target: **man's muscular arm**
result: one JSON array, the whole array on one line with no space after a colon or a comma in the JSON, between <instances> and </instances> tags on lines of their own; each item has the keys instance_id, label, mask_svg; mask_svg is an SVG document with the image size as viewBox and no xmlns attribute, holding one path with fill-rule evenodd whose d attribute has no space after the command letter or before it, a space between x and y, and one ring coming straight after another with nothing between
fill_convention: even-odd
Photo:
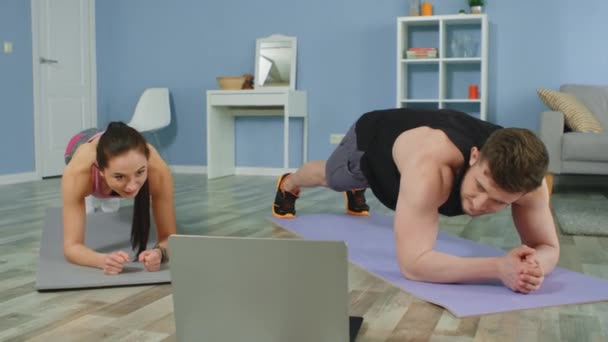
<instances>
[{"instance_id":1,"label":"man's muscular arm","mask_svg":"<svg viewBox=\"0 0 608 342\"><path fill-rule=\"evenodd\" d=\"M394 228L397 246L397 255L401 271L408 279L423 281L444 283L463 282L498 278L499 258L466 258L439 252L433 249L435 244L439 228L439 220L438 207L448 198L442 189L442 179L439 167L433 162L422 162L402 176L401 184L395 214Z\"/></svg>"},{"instance_id":2,"label":"man's muscular arm","mask_svg":"<svg viewBox=\"0 0 608 342\"><path fill-rule=\"evenodd\" d=\"M396 143L393 153L395 161L401 173L400 187L395 214L394 228L398 262L403 275L412 280L443 283L454 283L498 279L513 290L526 293L530 291L521 280L521 275L535 268L535 264L525 262L525 256L535 252L523 246L515 249L503 257L478 258L456 256L434 250L439 228L439 217L438 208L447 200L453 185L453 171L450 166L450 158L441 154L446 151L449 153L449 146L441 146L441 137L432 137L430 132L421 130L424 136L413 135L400 137ZM410 146L433 146L419 142L431 136L437 149L415 150ZM407 139L418 139L418 144L412 145ZM398 156L407 156L401 160Z\"/></svg>"},{"instance_id":3,"label":"man's muscular arm","mask_svg":"<svg viewBox=\"0 0 608 342\"><path fill-rule=\"evenodd\" d=\"M513 220L520 236L522 243L536 250L534 256L540 265L545 275L553 271L559 259L560 248L555 225L551 212L549 203L549 194L545 180L542 185L534 191L527 194L512 204L512 212Z\"/></svg>"}]
</instances>

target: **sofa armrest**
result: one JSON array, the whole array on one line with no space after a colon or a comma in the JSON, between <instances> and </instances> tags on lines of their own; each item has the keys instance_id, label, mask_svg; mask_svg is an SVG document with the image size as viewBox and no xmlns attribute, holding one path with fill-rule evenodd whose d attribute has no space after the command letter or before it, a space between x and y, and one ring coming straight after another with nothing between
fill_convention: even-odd
<instances>
[{"instance_id":1,"label":"sofa armrest","mask_svg":"<svg viewBox=\"0 0 608 342\"><path fill-rule=\"evenodd\" d=\"M561 173L562 158L562 139L564 132L564 116L561 112L549 111L545 111L540 114L540 139L545 143L549 157L549 165L548 170L550 173L557 174Z\"/></svg>"}]
</instances>

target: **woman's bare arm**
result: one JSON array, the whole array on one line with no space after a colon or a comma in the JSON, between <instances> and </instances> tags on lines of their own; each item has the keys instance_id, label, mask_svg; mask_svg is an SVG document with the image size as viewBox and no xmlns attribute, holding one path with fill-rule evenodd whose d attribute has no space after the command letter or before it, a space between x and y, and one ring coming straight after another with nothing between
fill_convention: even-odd
<instances>
[{"instance_id":1,"label":"woman's bare arm","mask_svg":"<svg viewBox=\"0 0 608 342\"><path fill-rule=\"evenodd\" d=\"M86 166L83 166L84 159L84 155L81 153L78 155L76 154L70 163L65 169L62 179L63 223L64 238L63 239L63 249L65 258L70 262L79 265L100 268L103 266L103 254L97 252L84 245L86 219L85 198L91 191L91 186L90 171L86 172ZM83 152L80 148L78 152Z\"/></svg>"},{"instance_id":2,"label":"woman's bare arm","mask_svg":"<svg viewBox=\"0 0 608 342\"><path fill-rule=\"evenodd\" d=\"M150 151L150 157L149 162L150 168L148 176L154 218L157 228L157 243L167 250L169 236L176 233L176 223L174 201L174 189L173 178L170 169L153 146L149 145Z\"/></svg>"}]
</instances>

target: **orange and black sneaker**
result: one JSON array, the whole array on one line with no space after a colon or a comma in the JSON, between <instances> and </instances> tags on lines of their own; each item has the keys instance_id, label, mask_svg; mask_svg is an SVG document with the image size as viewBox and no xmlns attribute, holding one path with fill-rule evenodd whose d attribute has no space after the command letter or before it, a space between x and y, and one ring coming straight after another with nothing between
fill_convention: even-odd
<instances>
[{"instance_id":1,"label":"orange and black sneaker","mask_svg":"<svg viewBox=\"0 0 608 342\"><path fill-rule=\"evenodd\" d=\"M277 183L276 194L275 199L273 204L272 211L273 215L278 218L294 218L296 214L295 207L295 202L299 197L290 192L282 190L281 185L285 178L291 174L287 173L280 176Z\"/></svg>"},{"instance_id":2,"label":"orange and black sneaker","mask_svg":"<svg viewBox=\"0 0 608 342\"><path fill-rule=\"evenodd\" d=\"M358 216L369 216L369 207L366 203L365 193L365 189L360 189L358 190L352 190L344 192L346 199L346 211L349 215Z\"/></svg>"}]
</instances>

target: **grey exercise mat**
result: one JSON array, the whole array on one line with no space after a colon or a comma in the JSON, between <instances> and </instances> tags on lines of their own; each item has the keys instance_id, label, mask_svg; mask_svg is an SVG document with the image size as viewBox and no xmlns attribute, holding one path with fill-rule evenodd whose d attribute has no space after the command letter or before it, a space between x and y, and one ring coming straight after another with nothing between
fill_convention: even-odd
<instances>
[{"instance_id":1,"label":"grey exercise mat","mask_svg":"<svg viewBox=\"0 0 608 342\"><path fill-rule=\"evenodd\" d=\"M555 194L552 198L552 206L558 224L563 232L567 234L578 235L608 236L608 200L603 194L597 194L584 196L575 194Z\"/></svg>"},{"instance_id":2,"label":"grey exercise mat","mask_svg":"<svg viewBox=\"0 0 608 342\"><path fill-rule=\"evenodd\" d=\"M167 264L161 265L161 270L157 272L148 272L140 262L132 262L126 265L122 273L115 275L106 275L99 269L71 264L63 257L63 235L62 208L47 208L43 229L39 257L36 286L39 291L106 287L166 283L170 282L170 273ZM86 245L100 252L109 252L119 250L123 250L133 256L133 252L129 243L133 206L121 208L117 213L94 213L87 216L85 240ZM153 224L151 228L149 246L153 246L156 238L156 230Z\"/></svg>"}]
</instances>

